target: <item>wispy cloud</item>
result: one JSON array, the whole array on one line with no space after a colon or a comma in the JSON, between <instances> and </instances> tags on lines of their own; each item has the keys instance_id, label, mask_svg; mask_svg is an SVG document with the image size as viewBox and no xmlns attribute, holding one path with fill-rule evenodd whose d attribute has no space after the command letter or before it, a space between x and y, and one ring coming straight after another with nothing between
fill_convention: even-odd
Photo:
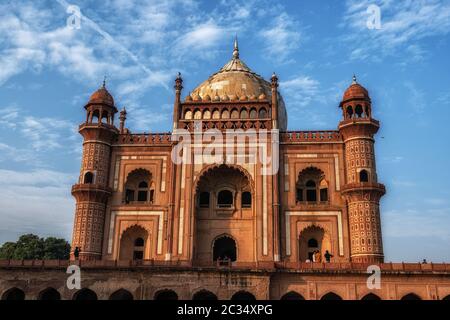
<instances>
[{"instance_id":1,"label":"wispy cloud","mask_svg":"<svg viewBox=\"0 0 450 320\"><path fill-rule=\"evenodd\" d=\"M297 22L290 16L286 12L282 12L275 18L269 27L262 29L259 35L265 42L265 50L269 55L270 59L282 62L287 62L292 61L291 56L292 52L298 49L301 43L302 36Z\"/></svg>"},{"instance_id":2,"label":"wispy cloud","mask_svg":"<svg viewBox=\"0 0 450 320\"><path fill-rule=\"evenodd\" d=\"M370 59L379 61L386 56L397 56L415 62L423 59L426 54L427 48L420 43L422 39L438 35L447 35L450 30L450 2L439 0L395 1L387 0L375 1L347 0L346 5L346 11L341 26L350 31L341 38L351 49L350 58L355 59ZM367 29L367 21L371 13L367 12L367 8L375 3L381 10L381 29Z\"/></svg>"}]
</instances>

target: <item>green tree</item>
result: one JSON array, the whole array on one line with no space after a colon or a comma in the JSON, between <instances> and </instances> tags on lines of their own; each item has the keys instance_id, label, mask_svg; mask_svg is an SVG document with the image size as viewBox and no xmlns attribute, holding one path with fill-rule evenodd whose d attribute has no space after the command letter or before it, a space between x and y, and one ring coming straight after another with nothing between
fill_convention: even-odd
<instances>
[{"instance_id":1,"label":"green tree","mask_svg":"<svg viewBox=\"0 0 450 320\"><path fill-rule=\"evenodd\" d=\"M26 259L59 259L64 260L69 258L70 249L70 245L66 240L53 237L49 237L45 239L32 234L27 234L19 237L18 242L5 242L0 248L0 259L15 259L19 260Z\"/></svg>"},{"instance_id":2,"label":"green tree","mask_svg":"<svg viewBox=\"0 0 450 320\"><path fill-rule=\"evenodd\" d=\"M18 241L16 243L16 250L15 248L13 259L41 259L43 255L43 240L36 235L31 234L27 234L19 237Z\"/></svg>"},{"instance_id":3,"label":"green tree","mask_svg":"<svg viewBox=\"0 0 450 320\"><path fill-rule=\"evenodd\" d=\"M16 250L16 243L14 242L5 242L1 248L0 246L0 259L13 259L15 248Z\"/></svg>"},{"instance_id":4,"label":"green tree","mask_svg":"<svg viewBox=\"0 0 450 320\"><path fill-rule=\"evenodd\" d=\"M44 240L44 252L43 259L58 259L62 260L69 259L70 249L70 245L66 240L53 237L49 237Z\"/></svg>"}]
</instances>

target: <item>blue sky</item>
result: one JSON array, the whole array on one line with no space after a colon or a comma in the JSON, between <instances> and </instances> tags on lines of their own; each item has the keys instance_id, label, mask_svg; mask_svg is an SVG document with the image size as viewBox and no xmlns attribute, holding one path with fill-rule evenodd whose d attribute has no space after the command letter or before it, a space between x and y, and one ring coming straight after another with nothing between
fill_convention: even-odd
<instances>
[{"instance_id":1,"label":"blue sky","mask_svg":"<svg viewBox=\"0 0 450 320\"><path fill-rule=\"evenodd\" d=\"M76 127L85 117L83 107L91 93L97 89L106 74L108 87L120 108L125 106L129 112L128 125L134 132L169 131L173 100L173 79L179 70L183 75L186 94L230 59L234 35L238 33L241 58L255 71L268 79L274 70L280 78L280 88L287 105L289 130L336 129L341 115L337 106L354 73L371 94L375 116L382 124L376 145L379 180L386 185L388 192L381 202L385 254L387 261L417 261L423 258L436 262L450 261L450 174L448 169L450 104L450 1L278 1L215 1L171 0L147 1L105 0L101 2L90 0L0 1L0 195L0 243L16 239L19 234L31 232L44 236L55 235L70 239L73 220L74 203L69 189L76 180L80 166L81 140ZM369 4L377 4L381 10L381 29L369 29L366 25ZM80 29L67 27L68 5L77 5L81 11Z\"/></svg>"}]
</instances>

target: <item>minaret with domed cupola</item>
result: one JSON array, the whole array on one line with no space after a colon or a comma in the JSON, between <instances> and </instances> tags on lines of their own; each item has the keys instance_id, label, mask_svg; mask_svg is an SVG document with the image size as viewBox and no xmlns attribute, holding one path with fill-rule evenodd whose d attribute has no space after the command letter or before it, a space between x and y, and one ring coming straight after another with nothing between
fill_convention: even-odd
<instances>
[{"instance_id":1,"label":"minaret with domed cupola","mask_svg":"<svg viewBox=\"0 0 450 320\"><path fill-rule=\"evenodd\" d=\"M356 81L355 75L352 84L345 92L340 106L343 112L343 119L339 125L339 130L343 138L345 149L346 183L343 188L342 193L347 202L349 219L351 257L351 261L371 263L384 261L381 231L380 212L379 205L380 199L385 193L385 186L377 182L377 178L374 145L374 136L379 128L379 122L372 118L372 108L371 101L368 91Z\"/></svg>"},{"instance_id":2,"label":"minaret with domed cupola","mask_svg":"<svg viewBox=\"0 0 450 320\"><path fill-rule=\"evenodd\" d=\"M111 190L108 185L108 180L110 164L111 144L119 131L114 125L114 116L117 110L114 104L114 100L103 82L102 87L92 94L89 101L86 105L86 121L79 126L79 132L83 137L83 149L81 169L78 183L72 187L72 194L76 200L76 208L72 242L71 258L77 246L80 250L79 260L92 260L101 259L102 255L103 230L107 200L111 194Z\"/></svg>"}]
</instances>

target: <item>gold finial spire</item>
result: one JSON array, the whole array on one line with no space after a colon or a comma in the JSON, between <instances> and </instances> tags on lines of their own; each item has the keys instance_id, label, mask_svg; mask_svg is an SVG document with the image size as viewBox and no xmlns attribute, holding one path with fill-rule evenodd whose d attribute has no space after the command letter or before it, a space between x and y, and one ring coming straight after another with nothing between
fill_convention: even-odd
<instances>
[{"instance_id":1,"label":"gold finial spire","mask_svg":"<svg viewBox=\"0 0 450 320\"><path fill-rule=\"evenodd\" d=\"M238 43L237 35L235 35L234 46L233 54L233 58L239 59L237 58L239 58L239 54Z\"/></svg>"}]
</instances>

